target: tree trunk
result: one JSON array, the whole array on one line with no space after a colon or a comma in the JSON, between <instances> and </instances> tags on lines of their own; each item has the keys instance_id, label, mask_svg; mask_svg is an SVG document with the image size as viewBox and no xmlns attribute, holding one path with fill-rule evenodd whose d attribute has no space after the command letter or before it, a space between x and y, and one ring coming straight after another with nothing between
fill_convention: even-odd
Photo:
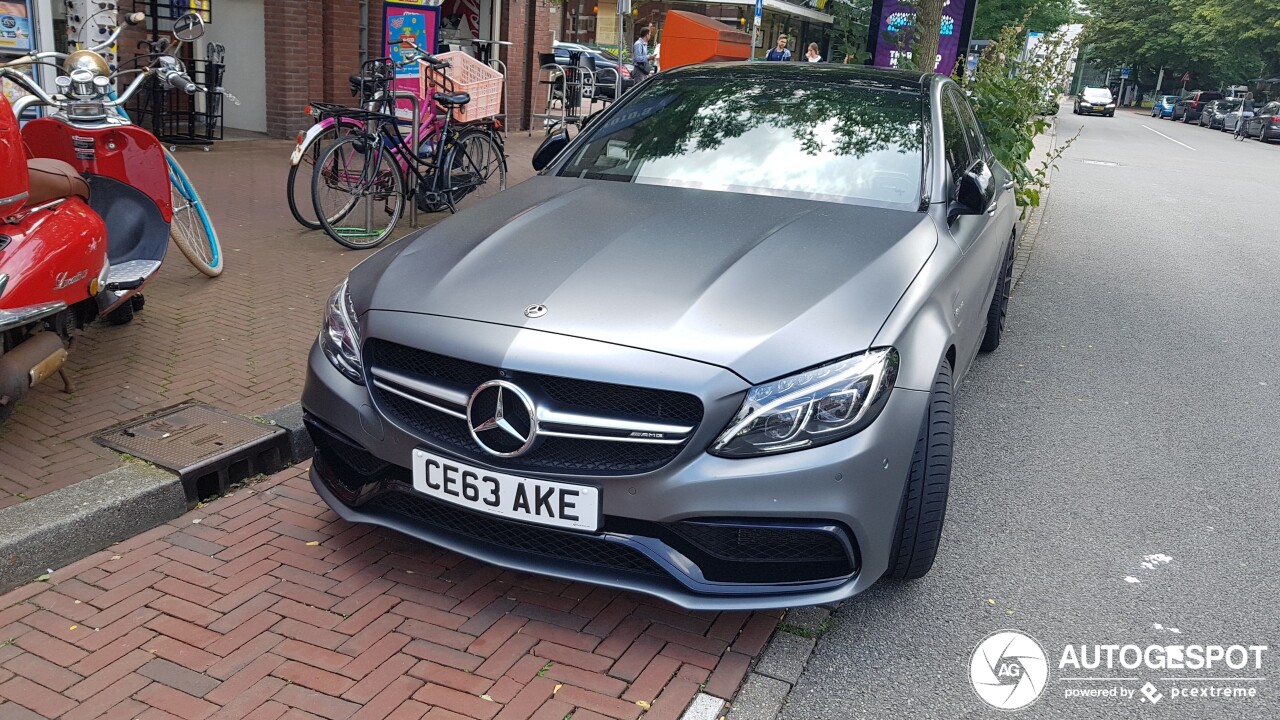
<instances>
[{"instance_id":1,"label":"tree trunk","mask_svg":"<svg viewBox=\"0 0 1280 720\"><path fill-rule=\"evenodd\" d=\"M916 42L912 50L913 64L915 68L923 72L933 72L938 66L937 57L941 27L942 11L945 0L919 0L916 6L917 10L915 22Z\"/></svg>"}]
</instances>

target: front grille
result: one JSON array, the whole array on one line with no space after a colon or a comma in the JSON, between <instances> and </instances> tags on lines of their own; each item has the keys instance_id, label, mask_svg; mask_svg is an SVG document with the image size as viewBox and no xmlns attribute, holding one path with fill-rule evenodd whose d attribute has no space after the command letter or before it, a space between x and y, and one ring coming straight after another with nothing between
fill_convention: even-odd
<instances>
[{"instance_id":1,"label":"front grille","mask_svg":"<svg viewBox=\"0 0 1280 720\"><path fill-rule=\"evenodd\" d=\"M692 522L681 522L668 526L676 533L708 553L722 560L758 562L796 561L810 561L815 562L848 560L848 554L841 542L829 532L807 529L759 527L746 527L730 524L715 524Z\"/></svg>"},{"instance_id":2,"label":"front grille","mask_svg":"<svg viewBox=\"0 0 1280 720\"><path fill-rule=\"evenodd\" d=\"M704 412L699 398L684 393L503 370L493 367L415 349L372 338L363 347L368 367L387 370L449 388L468 396L479 384L502 377L518 384L541 404L546 403L561 411L593 414L628 420L698 425ZM369 388L377 406L394 421L428 442L484 464L535 472L616 475L650 472L667 464L679 454L685 444L662 444L541 436L530 450L518 457L500 458L489 455L472 439L465 420L388 391L372 382Z\"/></svg>"},{"instance_id":3,"label":"front grille","mask_svg":"<svg viewBox=\"0 0 1280 720\"><path fill-rule=\"evenodd\" d=\"M665 571L640 552L621 544L598 537L583 535L496 518L463 510L409 492L391 491L373 498L361 511L381 511L402 516L433 527L506 549L598 567L657 576L668 576Z\"/></svg>"},{"instance_id":4,"label":"front grille","mask_svg":"<svg viewBox=\"0 0 1280 720\"><path fill-rule=\"evenodd\" d=\"M822 582L851 576L858 568L857 551L847 530L834 524L818 521L810 523L789 523L763 518L697 519L664 524L610 517L605 530L657 538L693 561L706 579L713 582L770 584Z\"/></svg>"}]
</instances>

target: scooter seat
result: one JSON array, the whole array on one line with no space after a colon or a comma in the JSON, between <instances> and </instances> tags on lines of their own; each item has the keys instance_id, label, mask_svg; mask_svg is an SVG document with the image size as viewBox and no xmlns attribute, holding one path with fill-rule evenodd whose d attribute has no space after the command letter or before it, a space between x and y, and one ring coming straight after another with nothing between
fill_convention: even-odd
<instances>
[{"instance_id":1,"label":"scooter seat","mask_svg":"<svg viewBox=\"0 0 1280 720\"><path fill-rule=\"evenodd\" d=\"M63 161L49 158L31 158L26 160L30 184L29 194L24 207L31 207L59 199L78 195L88 201L89 196L89 186L83 177L69 164Z\"/></svg>"}]
</instances>

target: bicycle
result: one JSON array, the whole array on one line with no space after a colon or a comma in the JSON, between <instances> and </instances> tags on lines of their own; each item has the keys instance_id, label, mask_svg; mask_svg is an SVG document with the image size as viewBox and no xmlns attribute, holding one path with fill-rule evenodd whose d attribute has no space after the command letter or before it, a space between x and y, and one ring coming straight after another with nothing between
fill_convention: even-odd
<instances>
[{"instance_id":1,"label":"bicycle","mask_svg":"<svg viewBox=\"0 0 1280 720\"><path fill-rule=\"evenodd\" d=\"M322 225L315 216L311 191L310 180L321 153L328 144L361 126L359 121L344 117L324 116L312 103L306 109L316 122L308 131L299 134L291 159L291 165L287 180L287 197L290 210L296 222L309 229L321 229ZM390 57L363 62L359 75L351 76L352 94L361 97L361 107L368 110L394 113L394 102L389 91L394 72ZM407 62L417 62L415 57Z\"/></svg>"},{"instance_id":2,"label":"bicycle","mask_svg":"<svg viewBox=\"0 0 1280 720\"><path fill-rule=\"evenodd\" d=\"M467 93L434 92L431 98L444 112L433 114L411 146L401 133L398 117L377 111L322 104L316 104L323 115L355 121L358 126L329 146L316 163L312 178L312 200L321 224L328 235L347 248L364 249L378 245L390 235L403 213L405 198L412 198L417 208L427 212L454 211L465 197L487 198L506 188L506 164L502 140L492 119L464 124L453 121L453 111L471 101ZM424 54L423 59L435 68L448 68L448 64Z\"/></svg>"},{"instance_id":3,"label":"bicycle","mask_svg":"<svg viewBox=\"0 0 1280 720\"><path fill-rule=\"evenodd\" d=\"M223 255L216 232L199 195L186 173L169 150L165 148L164 153L168 166L172 195L173 215L170 227L170 238L192 265L207 277L217 277L223 272ZM147 57L153 57L164 54L168 47L168 37L163 37L156 41L143 41L152 51ZM117 106L116 111L126 120L131 119L123 106ZM113 100L116 94L112 91L109 95ZM199 88L207 92L208 88Z\"/></svg>"}]
</instances>

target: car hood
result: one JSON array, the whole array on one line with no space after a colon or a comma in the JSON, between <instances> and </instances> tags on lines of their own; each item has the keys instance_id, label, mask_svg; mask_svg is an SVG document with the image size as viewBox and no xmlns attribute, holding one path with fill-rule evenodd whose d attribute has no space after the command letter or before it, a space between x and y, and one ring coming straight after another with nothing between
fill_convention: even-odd
<instances>
[{"instance_id":1,"label":"car hood","mask_svg":"<svg viewBox=\"0 0 1280 720\"><path fill-rule=\"evenodd\" d=\"M393 246L353 271L351 286L357 314L371 309L436 315L526 328L634 347L722 366L755 383L866 349L936 245L938 236L927 213L763 196L626 183L538 176ZM529 319L524 312L532 305L545 306L545 315Z\"/></svg>"}]
</instances>

